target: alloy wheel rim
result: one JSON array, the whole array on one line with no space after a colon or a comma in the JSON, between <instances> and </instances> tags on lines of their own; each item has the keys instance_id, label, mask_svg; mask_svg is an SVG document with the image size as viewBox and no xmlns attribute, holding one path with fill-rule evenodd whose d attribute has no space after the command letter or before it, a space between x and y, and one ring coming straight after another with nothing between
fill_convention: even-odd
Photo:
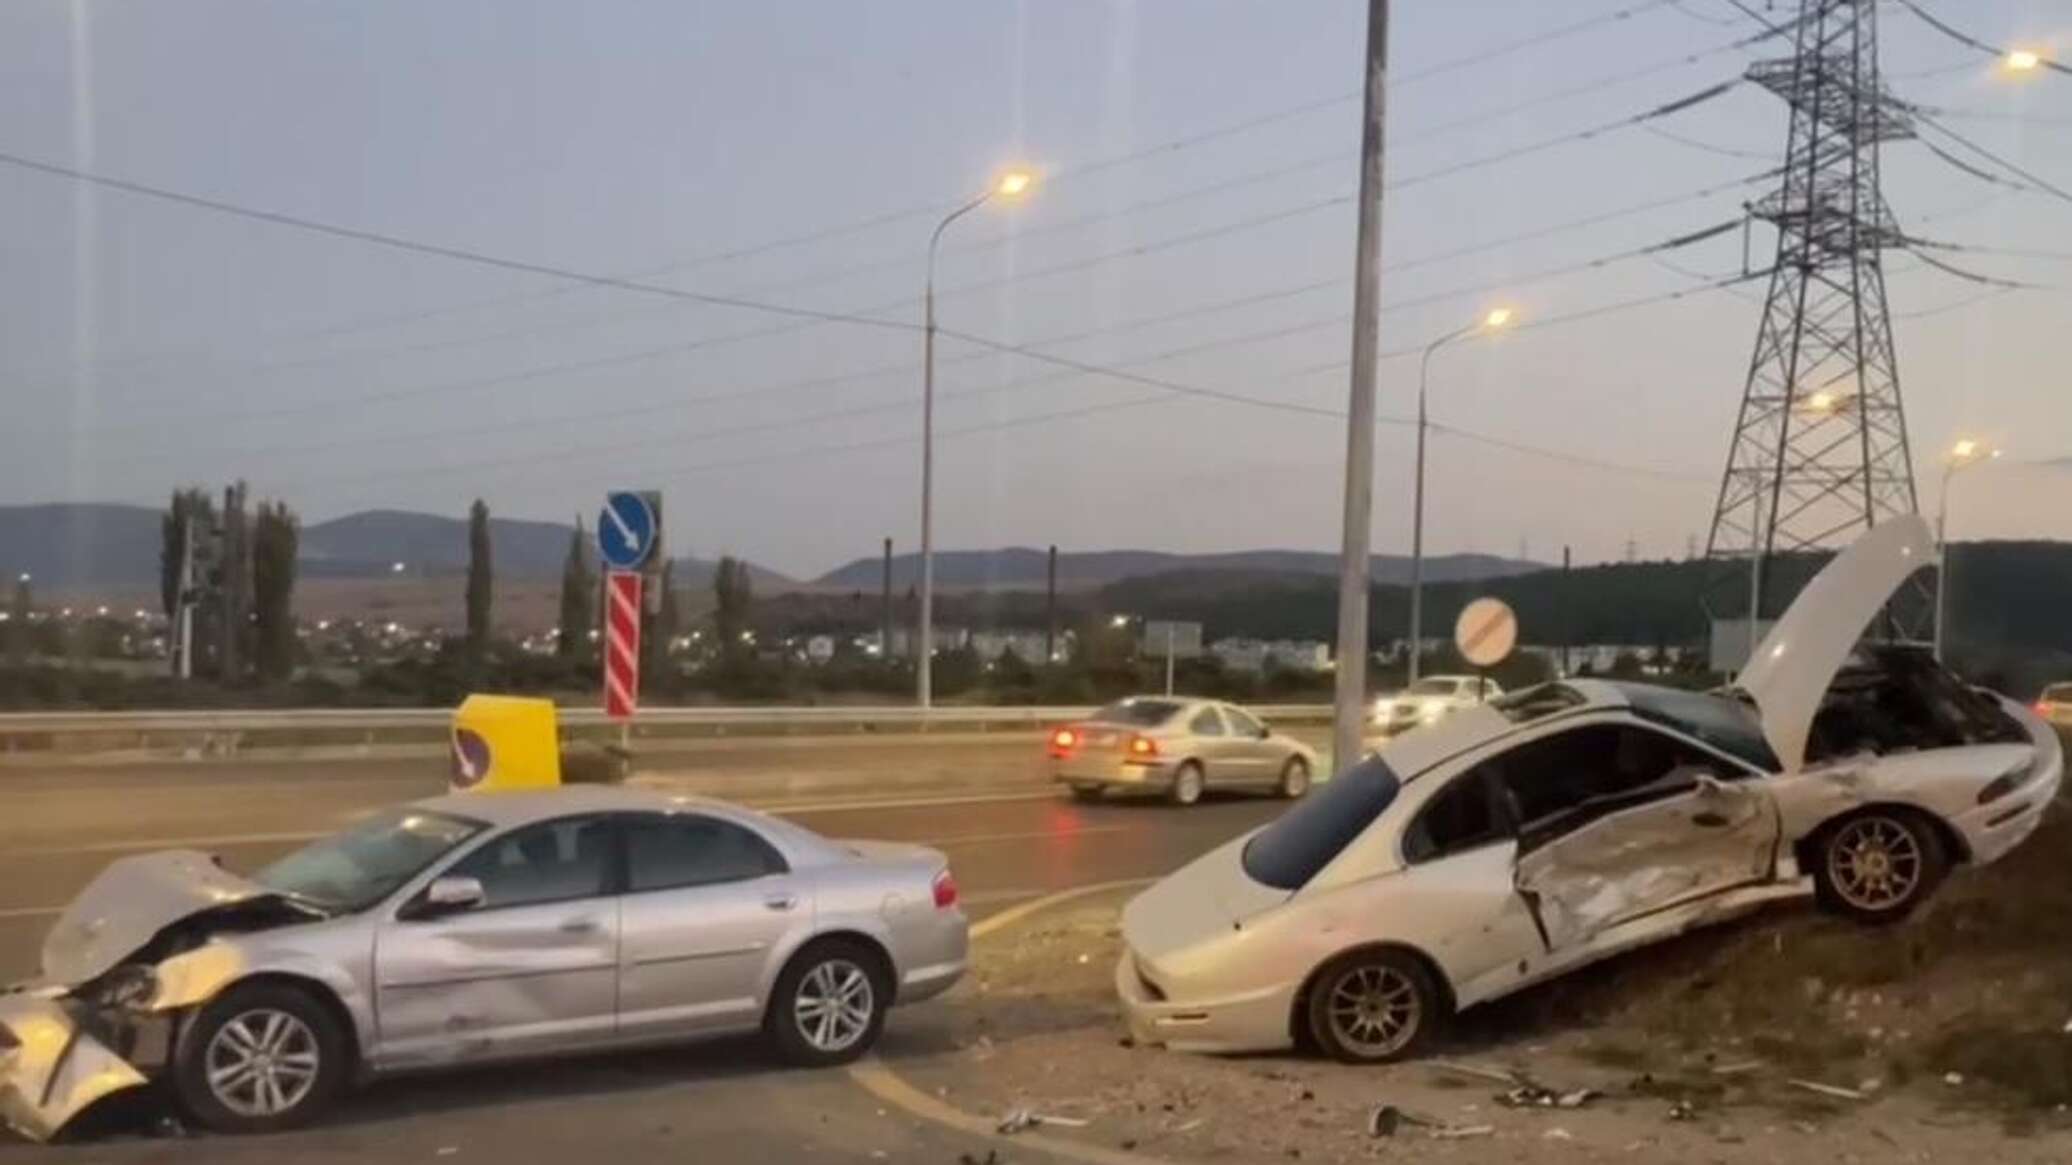
<instances>
[{"instance_id":1,"label":"alloy wheel rim","mask_svg":"<svg viewBox=\"0 0 2072 1165\"><path fill-rule=\"evenodd\" d=\"M1290 795L1298 796L1305 791L1309 782L1308 767L1299 761L1291 761L1288 766L1283 785Z\"/></svg>"},{"instance_id":2,"label":"alloy wheel rim","mask_svg":"<svg viewBox=\"0 0 2072 1165\"><path fill-rule=\"evenodd\" d=\"M794 1003L794 1016L801 1034L815 1050L830 1053L844 1051L861 1039L871 1023L874 1006L874 992L868 975L854 963L841 958L818 963L801 981Z\"/></svg>"},{"instance_id":3,"label":"alloy wheel rim","mask_svg":"<svg viewBox=\"0 0 2072 1165\"><path fill-rule=\"evenodd\" d=\"M309 1026L295 1015L276 1009L257 1009L239 1014L217 1029L204 1052L204 1067L211 1095L232 1112L244 1117L271 1117L287 1112L303 1102L314 1087L319 1074L320 1054L316 1038Z\"/></svg>"},{"instance_id":4,"label":"alloy wheel rim","mask_svg":"<svg viewBox=\"0 0 2072 1165\"><path fill-rule=\"evenodd\" d=\"M1190 767L1183 769L1179 775L1179 801L1191 804L1199 799L1202 789L1202 779L1198 770Z\"/></svg>"},{"instance_id":5,"label":"alloy wheel rim","mask_svg":"<svg viewBox=\"0 0 2072 1165\"><path fill-rule=\"evenodd\" d=\"M1865 910L1886 910L1904 901L1918 885L1922 867L1921 847L1912 832L1899 822L1887 817L1867 817L1846 824L1829 848L1828 866L1830 878L1838 894L1850 904Z\"/></svg>"},{"instance_id":6,"label":"alloy wheel rim","mask_svg":"<svg viewBox=\"0 0 2072 1165\"><path fill-rule=\"evenodd\" d=\"M1420 1023L1422 1007L1415 984L1401 972L1384 965L1368 965L1352 969L1334 982L1328 1002L1328 1016L1335 1035L1347 1048L1364 1057L1380 1057L1399 1051L1414 1037Z\"/></svg>"}]
</instances>

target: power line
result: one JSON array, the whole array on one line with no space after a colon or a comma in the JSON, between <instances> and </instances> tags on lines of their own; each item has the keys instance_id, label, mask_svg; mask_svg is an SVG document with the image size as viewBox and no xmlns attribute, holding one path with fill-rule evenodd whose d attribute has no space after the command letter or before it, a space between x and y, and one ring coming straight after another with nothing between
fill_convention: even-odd
<instances>
[{"instance_id":1,"label":"power line","mask_svg":"<svg viewBox=\"0 0 2072 1165\"><path fill-rule=\"evenodd\" d=\"M1045 176L1046 184L1107 171L1130 163L1163 156L1246 133L1359 99L1358 91L1306 101L1239 121L1105 158L1060 167ZM931 201L846 222L704 255L615 277L623 280L641 281L853 234L924 215L938 214L961 203L961 199ZM1481 66L1490 60L1628 20L1673 0L1646 0L1462 57L1391 78L1392 90L1460 69ZM386 316L362 323L322 329L297 338L321 338L381 329L474 310L556 298L574 289L558 289Z\"/></svg>"},{"instance_id":2,"label":"power line","mask_svg":"<svg viewBox=\"0 0 2072 1165\"><path fill-rule=\"evenodd\" d=\"M665 286L594 275L280 214L0 153L1 162L235 216L416 252L687 301L763 310L792 318L792 323L597 359L563 363L499 377L478 378L460 383L475 387L628 363L749 339L784 334L825 322L842 322L913 332L919 325L850 312L828 312L690 292ZM1116 259L1133 258L1312 213L1349 202L1351 195L1341 195L1087 258L947 289L944 297L1090 268ZM1729 80L1637 113L1466 160L1397 181L1392 187L1406 188L1677 114L1723 95L1740 82ZM373 401L417 395L416 389L378 393L352 399L244 413L244 417L277 416L341 409ZM864 312L887 310L912 302L904 298ZM187 424L211 419L188 413Z\"/></svg>"},{"instance_id":3,"label":"power line","mask_svg":"<svg viewBox=\"0 0 2072 1165\"><path fill-rule=\"evenodd\" d=\"M2006 58L2009 54L2006 49L1988 44L1942 21L1913 0L1896 0L1905 8L1927 25L1956 42L1998 58ZM2037 63L2060 73L2072 74L2072 68L2036 54Z\"/></svg>"},{"instance_id":4,"label":"power line","mask_svg":"<svg viewBox=\"0 0 2072 1165\"><path fill-rule=\"evenodd\" d=\"M2033 188L2050 194L2065 202L2072 202L2072 193L1983 147L1943 125L1917 106L1910 109L1917 123L1928 127L1972 153L1979 156L2024 180Z\"/></svg>"}]
</instances>

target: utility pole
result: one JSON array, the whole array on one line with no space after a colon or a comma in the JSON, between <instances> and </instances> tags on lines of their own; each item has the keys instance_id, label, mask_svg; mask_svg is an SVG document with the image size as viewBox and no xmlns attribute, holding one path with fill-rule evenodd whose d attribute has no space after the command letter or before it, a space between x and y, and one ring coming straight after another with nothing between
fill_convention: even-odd
<instances>
[{"instance_id":1,"label":"utility pole","mask_svg":"<svg viewBox=\"0 0 2072 1165\"><path fill-rule=\"evenodd\" d=\"M1561 645L1561 675L1565 677L1571 674L1570 648L1573 638L1572 628L1564 624ZM1565 603L1569 602L1569 578L1572 562L1572 550L1570 545L1564 544L1562 554L1562 592Z\"/></svg>"},{"instance_id":2,"label":"utility pole","mask_svg":"<svg viewBox=\"0 0 2072 1165\"><path fill-rule=\"evenodd\" d=\"M181 542L175 638L177 658L177 677L184 682L192 678L193 631L195 592L195 549L194 526L199 517L194 511L195 507L191 506L181 523Z\"/></svg>"},{"instance_id":3,"label":"utility pole","mask_svg":"<svg viewBox=\"0 0 2072 1165\"><path fill-rule=\"evenodd\" d=\"M1174 641L1175 625L1169 620L1165 628L1165 696L1173 696L1175 687L1175 646Z\"/></svg>"},{"instance_id":4,"label":"utility pole","mask_svg":"<svg viewBox=\"0 0 2072 1165\"><path fill-rule=\"evenodd\" d=\"M1048 548L1046 594L1046 640L1045 665L1050 666L1056 659L1057 616L1056 611L1057 564L1058 547L1054 544Z\"/></svg>"},{"instance_id":5,"label":"utility pole","mask_svg":"<svg viewBox=\"0 0 2072 1165\"><path fill-rule=\"evenodd\" d=\"M892 568L893 540L887 536L883 541L883 552L881 582L880 657L886 663L891 661L893 653L892 638L894 622L892 602Z\"/></svg>"},{"instance_id":6,"label":"utility pole","mask_svg":"<svg viewBox=\"0 0 2072 1165\"><path fill-rule=\"evenodd\" d=\"M1385 186L1386 94L1390 0L1369 0L1364 73L1364 114L1354 284L1353 333L1349 396L1344 514L1340 567L1332 766L1341 772L1359 757L1365 715L1371 530L1383 201Z\"/></svg>"}]
</instances>

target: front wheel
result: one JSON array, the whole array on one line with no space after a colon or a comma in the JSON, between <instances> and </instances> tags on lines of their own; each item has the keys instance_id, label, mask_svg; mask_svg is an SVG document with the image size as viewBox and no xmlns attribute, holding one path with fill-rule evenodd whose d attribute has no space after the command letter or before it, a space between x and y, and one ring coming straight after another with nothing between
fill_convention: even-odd
<instances>
[{"instance_id":1,"label":"front wheel","mask_svg":"<svg viewBox=\"0 0 2072 1165\"><path fill-rule=\"evenodd\" d=\"M232 988L203 1007L179 1037L172 1064L173 1089L181 1108L200 1125L224 1133L265 1133L297 1128L315 1119L333 1103L349 1078L350 1043L333 1013L307 991L287 984L256 983Z\"/></svg>"},{"instance_id":2,"label":"front wheel","mask_svg":"<svg viewBox=\"0 0 2072 1165\"><path fill-rule=\"evenodd\" d=\"M877 953L857 942L827 938L810 944L794 956L777 978L765 1019L765 1031L782 1055L797 1065L818 1067L850 1063L866 1053L881 1033L892 992L890 977Z\"/></svg>"},{"instance_id":3,"label":"front wheel","mask_svg":"<svg viewBox=\"0 0 2072 1165\"><path fill-rule=\"evenodd\" d=\"M1353 953L1336 961L1317 977L1307 1002L1309 1032L1320 1050L1347 1063L1380 1063L1409 1058L1428 1044L1445 1019L1445 1002L1422 962L1403 952L1386 949Z\"/></svg>"},{"instance_id":4,"label":"front wheel","mask_svg":"<svg viewBox=\"0 0 2072 1165\"><path fill-rule=\"evenodd\" d=\"M1282 768L1278 790L1281 797L1288 799L1298 799L1305 795L1310 785L1311 777L1309 765L1302 757L1297 756L1289 758Z\"/></svg>"},{"instance_id":5,"label":"front wheel","mask_svg":"<svg viewBox=\"0 0 2072 1165\"><path fill-rule=\"evenodd\" d=\"M1819 902L1843 914L1870 923L1893 922L1906 916L1923 901L1948 872L1949 859L1941 836L1931 821L1916 810L1877 808L1849 815L1827 828L1816 848L1815 876Z\"/></svg>"}]
</instances>

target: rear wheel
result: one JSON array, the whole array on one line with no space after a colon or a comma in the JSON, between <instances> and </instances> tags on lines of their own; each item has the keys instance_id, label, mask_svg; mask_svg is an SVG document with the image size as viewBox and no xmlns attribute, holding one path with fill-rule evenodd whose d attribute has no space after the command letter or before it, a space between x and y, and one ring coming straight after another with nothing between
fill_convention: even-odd
<instances>
[{"instance_id":1,"label":"rear wheel","mask_svg":"<svg viewBox=\"0 0 2072 1165\"><path fill-rule=\"evenodd\" d=\"M880 1035L892 994L891 979L878 952L856 941L835 938L814 941L794 956L777 979L765 1017L765 1032L786 1059L803 1066L829 1066L852 1062L866 1053Z\"/></svg>"},{"instance_id":2,"label":"rear wheel","mask_svg":"<svg viewBox=\"0 0 2072 1165\"><path fill-rule=\"evenodd\" d=\"M1168 794L1174 805L1189 806L1196 804L1201 798L1204 787L1204 773L1198 762L1186 761L1176 770Z\"/></svg>"},{"instance_id":3,"label":"rear wheel","mask_svg":"<svg viewBox=\"0 0 2072 1165\"><path fill-rule=\"evenodd\" d=\"M1308 763L1300 756L1289 758L1282 768L1278 791L1281 796L1288 799L1298 799L1306 793L1310 785L1311 775Z\"/></svg>"},{"instance_id":4,"label":"rear wheel","mask_svg":"<svg viewBox=\"0 0 2072 1165\"><path fill-rule=\"evenodd\" d=\"M1445 1018L1443 999L1423 964L1407 953L1387 949L1357 952L1335 961L1316 979L1307 1001L1309 1033L1321 1050L1341 1061L1353 1063L1387 1062L1410 1057L1427 1045Z\"/></svg>"},{"instance_id":5,"label":"rear wheel","mask_svg":"<svg viewBox=\"0 0 2072 1165\"><path fill-rule=\"evenodd\" d=\"M260 982L231 988L202 1008L184 1029L175 1048L172 1069L174 1092L181 1108L200 1125L225 1133L266 1133L299 1127L313 1120L332 1104L349 1078L350 1042L331 1011L304 989L285 984Z\"/></svg>"},{"instance_id":6,"label":"rear wheel","mask_svg":"<svg viewBox=\"0 0 2072 1165\"><path fill-rule=\"evenodd\" d=\"M1876 807L1846 817L1826 828L1817 847L1814 872L1819 900L1825 906L1861 921L1879 923L1901 920L1921 903L1948 872L1949 860L1941 835L1932 822L1915 810Z\"/></svg>"}]
</instances>

